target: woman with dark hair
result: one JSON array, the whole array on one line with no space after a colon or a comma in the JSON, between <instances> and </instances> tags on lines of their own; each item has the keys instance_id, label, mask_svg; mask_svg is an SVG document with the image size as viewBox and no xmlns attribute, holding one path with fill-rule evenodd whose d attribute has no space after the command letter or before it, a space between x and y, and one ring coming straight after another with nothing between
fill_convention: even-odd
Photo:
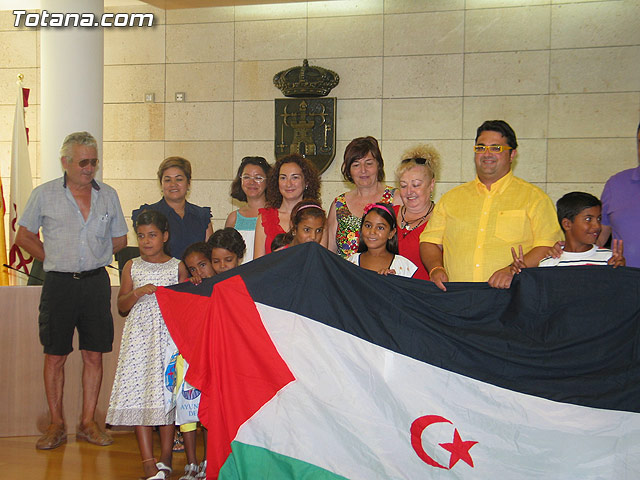
<instances>
[{"instance_id":1,"label":"woman with dark hair","mask_svg":"<svg viewBox=\"0 0 640 480\"><path fill-rule=\"evenodd\" d=\"M320 180L317 170L308 160L297 154L292 154L278 160L268 175L267 181L266 202L267 208L260 209L256 229L254 247L254 259L271 252L271 243L278 234L290 231L290 215L295 205L303 199L319 200L320 194ZM326 236L322 244L326 246Z\"/></svg>"},{"instance_id":2,"label":"woman with dark hair","mask_svg":"<svg viewBox=\"0 0 640 480\"><path fill-rule=\"evenodd\" d=\"M345 150L342 171L343 177L349 182L354 184L356 188L335 198L329 210L328 219L328 248L344 257L357 253L360 227L362 214L365 206L372 203L399 203L399 199L394 198L395 187L383 185L384 175L384 164L377 140L372 136L356 138L349 143Z\"/></svg>"},{"instance_id":3,"label":"woman with dark hair","mask_svg":"<svg viewBox=\"0 0 640 480\"><path fill-rule=\"evenodd\" d=\"M132 212L132 220L134 225L139 214L145 209L158 211L165 215L168 219L171 233L168 246L170 255L177 258L182 258L184 251L189 245L201 241L206 241L212 233L211 216L211 207L201 207L187 202L186 198L189 191L192 171L190 161L181 157L174 156L166 158L160 165L157 174L162 191L163 198L158 202L152 205L144 204Z\"/></svg>"},{"instance_id":4,"label":"woman with dark hair","mask_svg":"<svg viewBox=\"0 0 640 480\"><path fill-rule=\"evenodd\" d=\"M225 221L225 228L230 227L234 228L242 235L247 248L244 256L243 263L253 259L253 254L255 230L259 209L264 208L266 201L267 178L271 167L264 157L244 157L238 169L237 174L231 185L231 197L241 202L246 202L247 205L231 212Z\"/></svg>"}]
</instances>

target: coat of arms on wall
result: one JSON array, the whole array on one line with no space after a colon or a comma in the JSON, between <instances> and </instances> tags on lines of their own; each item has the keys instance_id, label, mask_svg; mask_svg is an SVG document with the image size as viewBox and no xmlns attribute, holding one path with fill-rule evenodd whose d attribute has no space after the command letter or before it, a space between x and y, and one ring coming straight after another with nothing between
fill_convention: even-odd
<instances>
[{"instance_id":1,"label":"coat of arms on wall","mask_svg":"<svg viewBox=\"0 0 640 480\"><path fill-rule=\"evenodd\" d=\"M339 82L338 73L316 66L310 66L305 58L302 67L293 67L276 74L273 79L274 85L280 89L288 99L275 99L275 153L276 159L295 153L299 154L311 160L320 173L326 170L335 156L336 120L336 97L325 97Z\"/></svg>"}]
</instances>

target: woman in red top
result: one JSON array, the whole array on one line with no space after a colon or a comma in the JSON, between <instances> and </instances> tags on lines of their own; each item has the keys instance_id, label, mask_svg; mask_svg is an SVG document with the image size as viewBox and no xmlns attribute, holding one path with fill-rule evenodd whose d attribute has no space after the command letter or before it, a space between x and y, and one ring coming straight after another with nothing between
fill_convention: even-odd
<instances>
[{"instance_id":1,"label":"woman in red top","mask_svg":"<svg viewBox=\"0 0 640 480\"><path fill-rule=\"evenodd\" d=\"M268 208L260 209L256 227L254 250L254 259L271 252L271 244L276 235L290 231L290 216L294 206L303 199L319 200L320 194L320 179L317 171L310 161L297 154L292 154L278 160L268 174L266 199ZM321 245L326 246L326 233Z\"/></svg>"},{"instance_id":2,"label":"woman in red top","mask_svg":"<svg viewBox=\"0 0 640 480\"><path fill-rule=\"evenodd\" d=\"M435 183L435 174L440 158L439 153L431 145L419 145L403 153L401 162L396 171L396 177L399 183L399 192L403 202L403 206L394 206L397 219L399 253L413 262L418 268L413 278L428 280L428 273L421 260L420 256L419 237L427 224L434 208L432 197L433 190Z\"/></svg>"}]
</instances>

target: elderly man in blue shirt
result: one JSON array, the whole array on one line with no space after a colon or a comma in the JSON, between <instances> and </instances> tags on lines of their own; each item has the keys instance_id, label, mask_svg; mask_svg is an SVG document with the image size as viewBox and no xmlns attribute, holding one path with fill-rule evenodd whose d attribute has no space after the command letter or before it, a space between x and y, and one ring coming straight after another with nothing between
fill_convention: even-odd
<instances>
[{"instance_id":1,"label":"elderly man in blue shirt","mask_svg":"<svg viewBox=\"0 0 640 480\"><path fill-rule=\"evenodd\" d=\"M63 177L47 182L34 189L20 219L15 243L43 263L46 274L40 301L39 334L44 350L44 381L51 422L46 432L35 445L39 449L53 449L66 442L66 431L63 409L64 366L68 355L72 350L73 330L78 329L79 343L83 361L83 405L81 421L76 436L100 446L112 444L112 438L97 425L94 417L102 379L102 354L112 350L113 334L113 321L111 313L109 277L104 267L111 262L114 253L126 246L127 227L116 191L111 187L94 179L98 167L97 144L93 136L86 132L76 132L66 136L61 149L61 163L65 172ZM42 239L37 235L42 228Z\"/></svg>"}]
</instances>

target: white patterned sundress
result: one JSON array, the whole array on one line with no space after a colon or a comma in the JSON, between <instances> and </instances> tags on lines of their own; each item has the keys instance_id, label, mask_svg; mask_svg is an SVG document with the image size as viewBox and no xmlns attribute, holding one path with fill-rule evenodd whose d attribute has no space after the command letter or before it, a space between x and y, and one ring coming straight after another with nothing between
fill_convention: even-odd
<instances>
[{"instance_id":1,"label":"white patterned sundress","mask_svg":"<svg viewBox=\"0 0 640 480\"><path fill-rule=\"evenodd\" d=\"M175 422L175 409L166 412L164 399L165 381L164 360L165 350L172 341L161 314L155 294L142 296L132 308L125 322L116 372L105 422L111 425L167 425ZM178 284L178 268L180 261L174 258L164 263L149 263L138 257L132 260L131 275L134 288L149 284L160 286Z\"/></svg>"}]
</instances>

